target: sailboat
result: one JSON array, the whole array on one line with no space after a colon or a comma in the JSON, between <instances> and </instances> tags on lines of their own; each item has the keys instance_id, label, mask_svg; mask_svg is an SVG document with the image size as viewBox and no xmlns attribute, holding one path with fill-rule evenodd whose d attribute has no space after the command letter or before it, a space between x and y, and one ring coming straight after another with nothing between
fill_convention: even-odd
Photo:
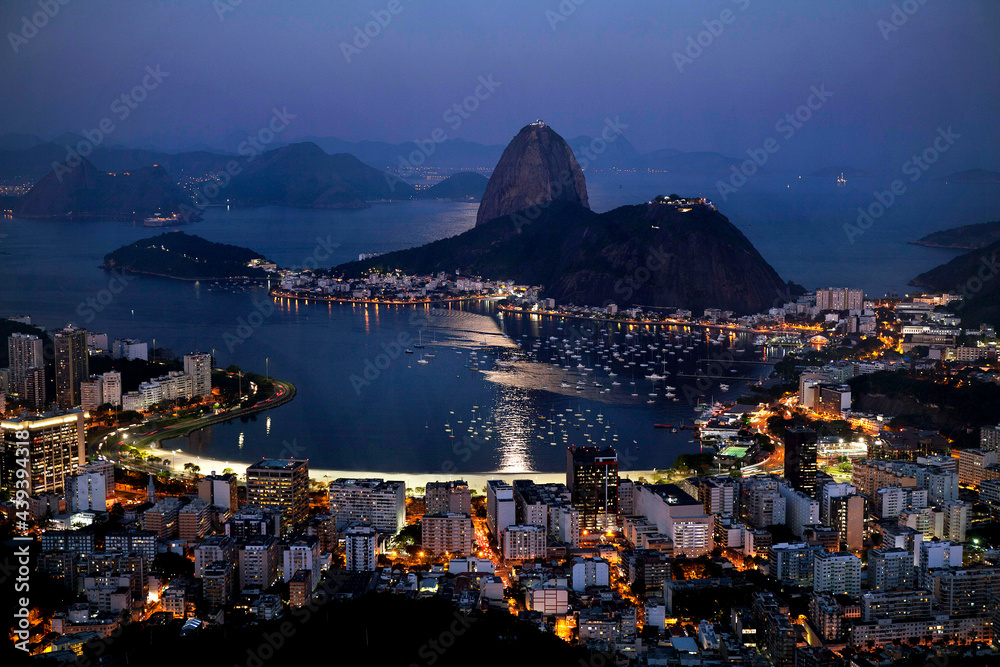
<instances>
[{"instance_id":1,"label":"sailboat","mask_svg":"<svg viewBox=\"0 0 1000 667\"><path fill-rule=\"evenodd\" d=\"M422 332L418 330L418 343L413 345L414 348L424 348L424 346L422 343Z\"/></svg>"},{"instance_id":2,"label":"sailboat","mask_svg":"<svg viewBox=\"0 0 1000 667\"><path fill-rule=\"evenodd\" d=\"M420 364L427 364L430 362L425 359L424 360L424 355L422 354L420 359L417 360L417 363Z\"/></svg>"}]
</instances>

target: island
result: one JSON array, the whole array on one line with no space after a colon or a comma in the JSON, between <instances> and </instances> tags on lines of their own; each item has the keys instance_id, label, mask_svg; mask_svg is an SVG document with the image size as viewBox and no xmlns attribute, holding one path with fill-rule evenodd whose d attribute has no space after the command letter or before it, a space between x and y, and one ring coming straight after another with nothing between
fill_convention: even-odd
<instances>
[{"instance_id":1,"label":"island","mask_svg":"<svg viewBox=\"0 0 1000 667\"><path fill-rule=\"evenodd\" d=\"M124 246L106 255L100 268L186 280L211 280L222 281L266 278L270 272L276 270L276 265L261 254L249 249L233 245L212 242L195 235L190 235L183 232L169 232Z\"/></svg>"},{"instance_id":2,"label":"island","mask_svg":"<svg viewBox=\"0 0 1000 667\"><path fill-rule=\"evenodd\" d=\"M910 243L914 245L920 245L928 247L948 248L952 249L973 250L985 247L1000 240L1000 220L957 227L932 233Z\"/></svg>"},{"instance_id":3,"label":"island","mask_svg":"<svg viewBox=\"0 0 1000 667\"><path fill-rule=\"evenodd\" d=\"M969 169L946 176L941 179L946 183L985 184L996 184L1000 183L1000 173L993 171L982 169Z\"/></svg>"}]
</instances>

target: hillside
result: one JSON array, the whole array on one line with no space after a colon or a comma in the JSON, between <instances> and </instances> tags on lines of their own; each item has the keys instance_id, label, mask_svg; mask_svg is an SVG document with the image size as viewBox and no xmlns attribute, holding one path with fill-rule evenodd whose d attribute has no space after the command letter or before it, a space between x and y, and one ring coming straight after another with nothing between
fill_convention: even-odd
<instances>
[{"instance_id":1,"label":"hillside","mask_svg":"<svg viewBox=\"0 0 1000 667\"><path fill-rule=\"evenodd\" d=\"M488 179L480 174L472 172L460 172L449 177L429 188L417 191L415 197L421 199L481 199L488 183Z\"/></svg>"},{"instance_id":2,"label":"hillside","mask_svg":"<svg viewBox=\"0 0 1000 667\"><path fill-rule=\"evenodd\" d=\"M91 163L84 159L73 168L60 164L13 204L13 215L31 218L67 219L80 218L106 218L136 220L158 213L167 215L180 212L183 207L191 204L191 200L174 181L164 168L156 166L144 167L134 171L114 174L99 170Z\"/></svg>"},{"instance_id":3,"label":"hillside","mask_svg":"<svg viewBox=\"0 0 1000 667\"><path fill-rule=\"evenodd\" d=\"M345 153L330 155L313 143L299 143L268 152L248 164L247 170L235 178L225 194L237 206L257 206L274 205L313 208L366 208L368 200L409 199L415 194L411 186L363 163L353 156Z\"/></svg>"},{"instance_id":4,"label":"hillside","mask_svg":"<svg viewBox=\"0 0 1000 667\"><path fill-rule=\"evenodd\" d=\"M1000 240L1000 221L991 221L989 222L967 225L935 232L909 243L922 246L972 250L982 248Z\"/></svg>"},{"instance_id":5,"label":"hillside","mask_svg":"<svg viewBox=\"0 0 1000 667\"><path fill-rule=\"evenodd\" d=\"M169 232L124 246L106 255L101 269L123 269L131 272L148 274L187 280L220 280L240 278L264 278L267 274L262 268L247 266L253 260L266 260L263 255L249 249L232 245L210 242L200 237L182 232Z\"/></svg>"},{"instance_id":6,"label":"hillside","mask_svg":"<svg viewBox=\"0 0 1000 667\"><path fill-rule=\"evenodd\" d=\"M714 306L746 314L769 309L787 288L784 282L736 227L710 205L679 206L655 202L619 208L599 215L576 203L558 201L544 207L534 221L520 214L493 219L460 235L421 246L338 267L344 274L357 277L370 270L401 270L408 273L455 272L542 286L545 295L564 303L599 305L612 301L618 305L673 306L696 310Z\"/></svg>"},{"instance_id":7,"label":"hillside","mask_svg":"<svg viewBox=\"0 0 1000 667\"><path fill-rule=\"evenodd\" d=\"M963 303L952 308L962 319L963 327L975 326L981 323L988 323L1000 327L1000 240L985 247L968 252L914 278L909 284L933 292L946 292L965 296Z\"/></svg>"}]
</instances>

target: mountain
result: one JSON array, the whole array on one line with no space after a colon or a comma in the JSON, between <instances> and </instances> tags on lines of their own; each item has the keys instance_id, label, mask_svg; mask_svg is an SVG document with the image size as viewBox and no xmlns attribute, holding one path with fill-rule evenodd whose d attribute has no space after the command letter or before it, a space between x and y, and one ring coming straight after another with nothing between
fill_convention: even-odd
<instances>
[{"instance_id":1,"label":"mountain","mask_svg":"<svg viewBox=\"0 0 1000 667\"><path fill-rule=\"evenodd\" d=\"M713 306L743 313L762 312L788 300L788 287L745 237L729 220L709 204L659 199L649 203L623 207L598 215L576 202L556 200L543 207L532 221L526 211L490 220L462 234L421 246L338 267L347 276L361 276L368 270L395 271L424 274L445 271L542 286L544 295L563 303L598 306L611 301L619 305L670 306L699 310Z\"/></svg>"},{"instance_id":2,"label":"mountain","mask_svg":"<svg viewBox=\"0 0 1000 667\"><path fill-rule=\"evenodd\" d=\"M481 199L488 183L488 179L480 174L473 172L459 172L426 189L417 191L416 198L425 199Z\"/></svg>"},{"instance_id":3,"label":"mountain","mask_svg":"<svg viewBox=\"0 0 1000 667\"><path fill-rule=\"evenodd\" d=\"M42 139L35 135L16 133L5 133L0 136L0 150L25 150L44 143Z\"/></svg>"},{"instance_id":4,"label":"mountain","mask_svg":"<svg viewBox=\"0 0 1000 667\"><path fill-rule=\"evenodd\" d=\"M1000 173L982 169L971 169L952 174L941 179L947 183L989 184L995 184L1000 183Z\"/></svg>"},{"instance_id":5,"label":"mountain","mask_svg":"<svg viewBox=\"0 0 1000 667\"><path fill-rule=\"evenodd\" d=\"M87 159L82 160L73 168L61 163L37 183L24 195L18 198L13 208L14 215L32 218L88 218L141 219L156 213L167 215L180 212L192 201L174 181L164 168L156 166L145 167L131 172L112 174L99 170Z\"/></svg>"},{"instance_id":6,"label":"mountain","mask_svg":"<svg viewBox=\"0 0 1000 667\"><path fill-rule=\"evenodd\" d=\"M916 245L971 250L978 249L1000 240L1000 221L991 221L989 222L967 225L935 232L910 243Z\"/></svg>"},{"instance_id":7,"label":"mountain","mask_svg":"<svg viewBox=\"0 0 1000 667\"><path fill-rule=\"evenodd\" d=\"M959 294L963 296L963 302L960 306L951 308L962 318L963 327L974 326L986 322L1000 327L1000 241L996 241L985 247L968 252L914 278L909 284L933 292Z\"/></svg>"},{"instance_id":8,"label":"mountain","mask_svg":"<svg viewBox=\"0 0 1000 667\"><path fill-rule=\"evenodd\" d=\"M415 152L422 157L419 166L453 169L473 169L492 166L498 161L504 147L499 145L485 145L456 138L448 139L440 143L432 142L422 142L424 149L415 142L392 143L372 141L353 142L331 137L308 136L301 140L314 143L329 153L350 153L363 162L378 169L407 171L416 165L411 157ZM429 144L433 150L424 150Z\"/></svg>"},{"instance_id":9,"label":"mountain","mask_svg":"<svg viewBox=\"0 0 1000 667\"><path fill-rule=\"evenodd\" d=\"M813 177L836 178L842 175L846 178L852 177L855 178L862 178L871 177L872 173L846 165L836 165L827 167L814 171L809 175Z\"/></svg>"},{"instance_id":10,"label":"mountain","mask_svg":"<svg viewBox=\"0 0 1000 667\"><path fill-rule=\"evenodd\" d=\"M741 160L723 155L716 152L684 152L673 149L662 149L642 155L637 159L635 164L637 168L670 173L715 175L724 173L733 165L739 165Z\"/></svg>"},{"instance_id":11,"label":"mountain","mask_svg":"<svg viewBox=\"0 0 1000 667\"><path fill-rule=\"evenodd\" d=\"M523 127L505 149L489 180L478 211L476 225L534 206L543 205L553 201L569 201L589 208L585 180L579 164L569 146L554 130L539 121Z\"/></svg>"},{"instance_id":12,"label":"mountain","mask_svg":"<svg viewBox=\"0 0 1000 667\"><path fill-rule=\"evenodd\" d=\"M587 156L594 168L633 168L641 156L639 152L623 135L615 135L612 141L608 142L602 138L595 138L583 135L572 138L567 142L574 151L574 155Z\"/></svg>"},{"instance_id":13,"label":"mountain","mask_svg":"<svg viewBox=\"0 0 1000 667\"><path fill-rule=\"evenodd\" d=\"M255 206L274 205L313 208L366 208L366 200L395 199L411 199L415 190L402 180L364 164L354 156L344 153L329 155L315 144L308 142L294 144L267 152L247 164L246 171L234 178L225 195L236 205Z\"/></svg>"},{"instance_id":14,"label":"mountain","mask_svg":"<svg viewBox=\"0 0 1000 667\"><path fill-rule=\"evenodd\" d=\"M208 241L198 236L177 232L171 232L134 242L105 255L103 269L123 269L131 272L149 274L188 280L220 280L238 278L261 278L267 275L263 268L249 265L255 260L267 261L264 256L247 248Z\"/></svg>"}]
</instances>

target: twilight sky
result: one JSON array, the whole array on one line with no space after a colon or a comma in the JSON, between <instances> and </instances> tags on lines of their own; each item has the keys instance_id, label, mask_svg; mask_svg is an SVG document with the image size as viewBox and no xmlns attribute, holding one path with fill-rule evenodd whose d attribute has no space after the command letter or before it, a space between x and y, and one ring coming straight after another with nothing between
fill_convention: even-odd
<instances>
[{"instance_id":1,"label":"twilight sky","mask_svg":"<svg viewBox=\"0 0 1000 667\"><path fill-rule=\"evenodd\" d=\"M937 128L951 126L961 137L952 153L970 167L1000 169L1000 4L994 0L839 0L831 4L790 0L673 0L609 2L594 0L518 0L490 3L475 0L284 0L41 0L5 0L0 8L0 131L53 135L92 129L106 116L115 120L114 142L172 147L200 143L234 150L240 136L265 125L274 106L296 116L282 140L311 135L398 142L426 138L438 127L454 138L504 144L526 123L540 116L565 137L599 133L607 116L628 125L624 135L641 151L672 148L741 155L773 136L780 140L786 165L848 163L862 168L893 167L932 143ZM807 102L813 85L833 93L790 138L775 130L776 120ZM122 121L112 110L113 101L143 82L147 65L167 74ZM455 130L443 118L448 109L476 92L479 77L500 83ZM373 20L372 11L390 19L368 43L353 40ZM35 32L23 25L49 2L59 11ZM702 49L689 51L679 68L677 58L701 32Z\"/></svg>"}]
</instances>

